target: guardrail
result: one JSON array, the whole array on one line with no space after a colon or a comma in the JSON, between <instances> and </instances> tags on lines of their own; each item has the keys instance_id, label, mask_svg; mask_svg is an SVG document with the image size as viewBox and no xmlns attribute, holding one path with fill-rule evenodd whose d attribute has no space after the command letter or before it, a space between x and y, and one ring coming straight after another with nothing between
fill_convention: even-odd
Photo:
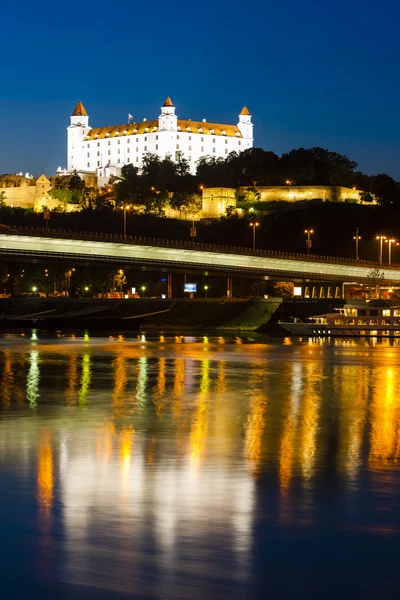
<instances>
[{"instance_id":1,"label":"guardrail","mask_svg":"<svg viewBox=\"0 0 400 600\"><path fill-rule=\"evenodd\" d=\"M298 253L289 253L278 251L258 249L254 250L246 247L212 244L198 242L174 240L137 236L128 236L77 231L26 227L10 228L0 229L0 233L10 235L26 235L40 237L100 242L104 242L172 248L201 251L206 252L222 253L285 259L292 260L326 263L377 268L388 268L400 271L400 265L396 265L372 261L356 260L348 258Z\"/></svg>"}]
</instances>

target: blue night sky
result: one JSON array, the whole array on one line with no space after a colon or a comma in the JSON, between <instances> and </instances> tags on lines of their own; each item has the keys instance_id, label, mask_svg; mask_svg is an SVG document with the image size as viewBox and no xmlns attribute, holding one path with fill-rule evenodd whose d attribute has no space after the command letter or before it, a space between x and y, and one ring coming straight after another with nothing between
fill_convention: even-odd
<instances>
[{"instance_id":1,"label":"blue night sky","mask_svg":"<svg viewBox=\"0 0 400 600\"><path fill-rule=\"evenodd\" d=\"M166 95L170 95L177 109L178 117L236 124L238 114L244 103L248 104L255 126L255 145L281 153L297 147L321 146L347 155L358 162L361 170L368 173L385 172L400 180L400 83L398 75L400 3L392 0L273 0L204 0L200 2L163 2L151 0L139 4L122 0L109 3L90 0L80 3L44 0L35 2L7 3L2 7L2 37L0 109L0 173L25 172L53 174L58 165L66 166L66 129L73 108L80 97L89 114L91 127L126 123L128 111L138 120L156 118Z\"/></svg>"}]
</instances>

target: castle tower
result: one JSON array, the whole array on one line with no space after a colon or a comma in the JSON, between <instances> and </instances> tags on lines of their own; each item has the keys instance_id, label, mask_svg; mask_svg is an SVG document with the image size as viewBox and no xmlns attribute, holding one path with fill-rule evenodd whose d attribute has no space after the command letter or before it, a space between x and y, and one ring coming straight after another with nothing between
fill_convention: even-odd
<instances>
[{"instance_id":1,"label":"castle tower","mask_svg":"<svg viewBox=\"0 0 400 600\"><path fill-rule=\"evenodd\" d=\"M88 124L89 118L87 113L81 101L79 101L76 106L71 116L71 123L67 130L68 143L67 154L67 167L69 171L78 170L91 170L87 165L87 161L85 161L85 157L83 145L83 139L91 129Z\"/></svg>"},{"instance_id":2,"label":"castle tower","mask_svg":"<svg viewBox=\"0 0 400 600\"><path fill-rule=\"evenodd\" d=\"M239 121L237 125L243 137L244 138L253 142L253 125L251 121L251 116L248 109L245 105L241 111L239 115ZM252 148L252 143L248 146Z\"/></svg>"},{"instance_id":3,"label":"castle tower","mask_svg":"<svg viewBox=\"0 0 400 600\"><path fill-rule=\"evenodd\" d=\"M175 114L175 108L169 96L168 96L165 101L161 109L161 113L158 119L158 125L159 131L177 131L177 117Z\"/></svg>"}]
</instances>

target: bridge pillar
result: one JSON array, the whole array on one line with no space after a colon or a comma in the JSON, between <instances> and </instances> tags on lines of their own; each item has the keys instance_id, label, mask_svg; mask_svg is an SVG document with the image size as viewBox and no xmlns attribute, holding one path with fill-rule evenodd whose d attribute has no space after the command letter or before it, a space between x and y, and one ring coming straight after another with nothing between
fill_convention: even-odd
<instances>
[{"instance_id":1,"label":"bridge pillar","mask_svg":"<svg viewBox=\"0 0 400 600\"><path fill-rule=\"evenodd\" d=\"M232 290L232 277L228 277L227 280L227 298L230 299L233 297Z\"/></svg>"},{"instance_id":2,"label":"bridge pillar","mask_svg":"<svg viewBox=\"0 0 400 600\"><path fill-rule=\"evenodd\" d=\"M172 299L172 273L168 273L167 284L167 297L168 299Z\"/></svg>"}]
</instances>

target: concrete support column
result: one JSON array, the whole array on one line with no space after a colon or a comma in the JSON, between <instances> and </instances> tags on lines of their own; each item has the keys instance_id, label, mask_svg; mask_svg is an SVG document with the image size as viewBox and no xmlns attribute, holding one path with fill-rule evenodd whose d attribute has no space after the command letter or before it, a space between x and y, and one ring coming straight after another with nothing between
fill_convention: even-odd
<instances>
[{"instance_id":1,"label":"concrete support column","mask_svg":"<svg viewBox=\"0 0 400 600\"><path fill-rule=\"evenodd\" d=\"M167 293L167 297L168 299L172 299L172 273L168 273L168 278L167 280L168 284Z\"/></svg>"},{"instance_id":2,"label":"concrete support column","mask_svg":"<svg viewBox=\"0 0 400 600\"><path fill-rule=\"evenodd\" d=\"M232 290L232 277L228 277L227 280L227 298L230 299L233 297Z\"/></svg>"}]
</instances>

